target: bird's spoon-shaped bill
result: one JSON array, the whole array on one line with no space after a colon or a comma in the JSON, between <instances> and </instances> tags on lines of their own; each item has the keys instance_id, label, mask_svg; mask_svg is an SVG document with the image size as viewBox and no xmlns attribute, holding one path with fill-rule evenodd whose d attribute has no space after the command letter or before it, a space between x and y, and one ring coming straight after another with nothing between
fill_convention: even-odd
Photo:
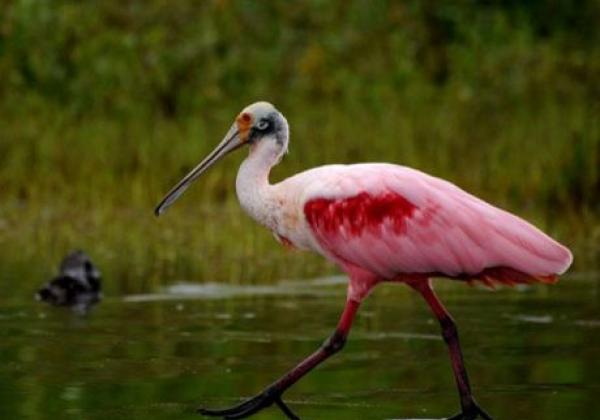
<instances>
[{"instance_id":1,"label":"bird's spoon-shaped bill","mask_svg":"<svg viewBox=\"0 0 600 420\"><path fill-rule=\"evenodd\" d=\"M216 162L229 153L235 150L245 143L240 137L238 128L236 123L234 123L224 138L214 150L169 191L155 209L155 215L159 216L179 198L183 194L193 181L197 179L200 175Z\"/></svg>"}]
</instances>

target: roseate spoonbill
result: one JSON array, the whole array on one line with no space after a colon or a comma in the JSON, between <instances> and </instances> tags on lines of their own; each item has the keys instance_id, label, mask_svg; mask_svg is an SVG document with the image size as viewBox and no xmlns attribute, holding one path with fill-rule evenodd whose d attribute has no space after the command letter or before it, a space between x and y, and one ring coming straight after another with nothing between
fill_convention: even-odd
<instances>
[{"instance_id":1,"label":"roseate spoonbill","mask_svg":"<svg viewBox=\"0 0 600 420\"><path fill-rule=\"evenodd\" d=\"M287 151L289 135L287 120L272 104L257 101L241 112L220 144L170 191L155 209L156 215L160 215L209 167L233 150L247 144L251 150L237 173L236 190L241 206L254 219L271 230L279 241L288 246L315 251L337 264L349 277L346 303L336 329L320 348L256 396L234 407L220 410L200 409L201 414L233 419L247 417L275 403L291 420L298 418L282 400L282 394L311 370L343 347L360 303L379 282L405 283L421 294L440 323L443 337L448 346L454 375L460 398L461 412L450 419L492 419L473 398L462 355L455 323L434 292L430 278L439 276L464 281L481 280L484 284L553 283L570 265L573 259L570 251L530 224L469 194L451 183L407 167L381 163L321 166L295 175L277 184L269 184L269 173Z\"/></svg>"}]
</instances>

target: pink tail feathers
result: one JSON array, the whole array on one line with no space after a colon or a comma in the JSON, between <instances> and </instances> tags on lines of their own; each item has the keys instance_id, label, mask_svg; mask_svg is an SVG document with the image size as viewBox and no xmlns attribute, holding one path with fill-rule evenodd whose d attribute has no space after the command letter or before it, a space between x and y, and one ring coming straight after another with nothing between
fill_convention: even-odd
<instances>
[{"instance_id":1,"label":"pink tail feathers","mask_svg":"<svg viewBox=\"0 0 600 420\"><path fill-rule=\"evenodd\" d=\"M495 249L500 263L498 267L485 269L478 278L486 284L496 282L507 284L539 282L546 283L553 283L558 280L558 276L564 273L570 266L573 260L570 250L527 222L513 215L506 213L509 217L497 231L496 244Z\"/></svg>"},{"instance_id":2,"label":"pink tail feathers","mask_svg":"<svg viewBox=\"0 0 600 420\"><path fill-rule=\"evenodd\" d=\"M558 274L542 275L532 275L507 267L492 267L486 269L479 274L468 279L469 283L476 281L480 281L486 286L493 289L498 284L502 284L512 286L519 284L541 283L548 284L555 284L558 280Z\"/></svg>"}]
</instances>

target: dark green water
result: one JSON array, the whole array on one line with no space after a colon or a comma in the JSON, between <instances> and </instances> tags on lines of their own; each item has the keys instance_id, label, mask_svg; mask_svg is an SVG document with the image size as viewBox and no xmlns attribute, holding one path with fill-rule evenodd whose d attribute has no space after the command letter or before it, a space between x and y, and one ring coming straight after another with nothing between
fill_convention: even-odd
<instances>
[{"instance_id":1,"label":"dark green water","mask_svg":"<svg viewBox=\"0 0 600 420\"><path fill-rule=\"evenodd\" d=\"M341 277L260 287L205 285L178 285L156 294L107 298L86 317L31 301L0 298L0 419L150 419L198 418L193 412L197 406L219 407L234 404L243 396L253 395L318 346L334 327L344 300L345 288ZM596 274L567 276L557 285L490 291L437 281L439 293L457 321L476 398L496 419L600 419L600 278ZM456 413L458 403L445 346L438 334L438 327L419 297L402 285L383 285L364 303L345 350L295 385L285 396L290 406L304 419L358 419L440 418ZM266 419L282 418L272 407L256 417Z\"/></svg>"}]
</instances>

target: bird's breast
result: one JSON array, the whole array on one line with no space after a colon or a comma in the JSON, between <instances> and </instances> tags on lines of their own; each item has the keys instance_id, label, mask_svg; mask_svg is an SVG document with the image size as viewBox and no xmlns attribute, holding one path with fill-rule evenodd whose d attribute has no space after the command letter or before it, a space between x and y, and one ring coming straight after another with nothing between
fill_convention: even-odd
<instances>
[{"instance_id":1,"label":"bird's breast","mask_svg":"<svg viewBox=\"0 0 600 420\"><path fill-rule=\"evenodd\" d=\"M275 233L275 236L278 241L279 242L287 249L295 249L296 247L292 241L286 237L281 235L277 233Z\"/></svg>"},{"instance_id":2,"label":"bird's breast","mask_svg":"<svg viewBox=\"0 0 600 420\"><path fill-rule=\"evenodd\" d=\"M308 249L307 244L304 219L299 211L297 206L294 200L287 200L284 196L276 200L276 210L274 220L275 224L272 229L280 243L289 248Z\"/></svg>"}]
</instances>

